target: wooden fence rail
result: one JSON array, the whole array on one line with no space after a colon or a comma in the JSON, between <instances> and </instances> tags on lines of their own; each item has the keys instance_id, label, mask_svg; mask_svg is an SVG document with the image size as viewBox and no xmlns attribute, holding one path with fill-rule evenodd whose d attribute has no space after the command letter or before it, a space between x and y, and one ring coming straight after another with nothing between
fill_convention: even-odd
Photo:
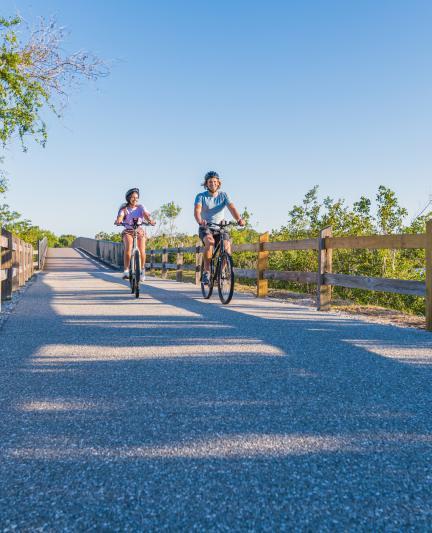
<instances>
[{"instance_id":1,"label":"wooden fence rail","mask_svg":"<svg viewBox=\"0 0 432 533\"><path fill-rule=\"evenodd\" d=\"M257 269L245 269L235 268L234 271L238 277L256 279L258 297L267 296L267 280L278 280L317 285L317 310L328 311L331 305L332 286L388 292L425 297L426 329L432 332L432 221L428 221L425 234L378 235L366 236L333 237L330 227L323 229L317 238L310 239L268 242L268 234L261 235L258 243L232 245L233 252L255 252L257 256ZM404 280L340 274L332 272L332 252L337 249L426 249L425 281ZM183 279L183 271L195 271L195 283L199 285L201 258L203 250L202 246L180 247L149 251L150 262L145 265L151 270L161 269L165 278L168 270L177 270L177 282ZM318 271L312 272L282 271L268 270L268 252L289 250L316 250L318 262ZM84 238L80 237L74 242L74 246L114 266L122 267L123 244ZM187 253L195 255L195 264L184 264L184 257ZM168 263L168 256L176 254L176 263ZM161 256L161 262L155 262L156 256Z\"/></svg>"},{"instance_id":2,"label":"wooden fence rail","mask_svg":"<svg viewBox=\"0 0 432 533\"><path fill-rule=\"evenodd\" d=\"M15 236L10 232L2 227L0 238L0 275L1 297L0 301L11 300L13 292L23 285L32 277L35 268L34 255L34 251L32 245L27 243Z\"/></svg>"},{"instance_id":3,"label":"wooden fence rail","mask_svg":"<svg viewBox=\"0 0 432 533\"><path fill-rule=\"evenodd\" d=\"M42 238L44 239L38 241L37 254L37 266L39 270L43 270L44 269L48 248L48 242L46 237Z\"/></svg>"},{"instance_id":4,"label":"wooden fence rail","mask_svg":"<svg viewBox=\"0 0 432 533\"><path fill-rule=\"evenodd\" d=\"M34 250L32 245L20 239L5 229L1 227L0 244L0 302L12 299L12 293L22 286L33 276L35 269L43 270L48 249L46 237L38 242L37 250ZM37 256L35 261L34 255Z\"/></svg>"}]
</instances>

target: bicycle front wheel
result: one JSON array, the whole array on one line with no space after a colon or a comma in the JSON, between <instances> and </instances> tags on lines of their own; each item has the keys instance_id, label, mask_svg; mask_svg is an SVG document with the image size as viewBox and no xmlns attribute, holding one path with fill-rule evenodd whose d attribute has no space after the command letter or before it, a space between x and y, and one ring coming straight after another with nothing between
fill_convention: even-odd
<instances>
[{"instance_id":1,"label":"bicycle front wheel","mask_svg":"<svg viewBox=\"0 0 432 533\"><path fill-rule=\"evenodd\" d=\"M131 293L134 294L135 290L135 274L134 257L132 257L130 261L129 268L129 281L131 289Z\"/></svg>"},{"instance_id":2,"label":"bicycle front wheel","mask_svg":"<svg viewBox=\"0 0 432 533\"><path fill-rule=\"evenodd\" d=\"M234 287L234 279L233 264L231 256L225 252L220 256L218 268L218 289L220 301L224 304L228 304L231 300L233 295Z\"/></svg>"},{"instance_id":3,"label":"bicycle front wheel","mask_svg":"<svg viewBox=\"0 0 432 533\"><path fill-rule=\"evenodd\" d=\"M135 282L135 295L137 299L139 297L140 289L139 282L140 284L141 268L141 263L140 252L136 249L134 256L134 266L135 268L134 272Z\"/></svg>"}]
</instances>

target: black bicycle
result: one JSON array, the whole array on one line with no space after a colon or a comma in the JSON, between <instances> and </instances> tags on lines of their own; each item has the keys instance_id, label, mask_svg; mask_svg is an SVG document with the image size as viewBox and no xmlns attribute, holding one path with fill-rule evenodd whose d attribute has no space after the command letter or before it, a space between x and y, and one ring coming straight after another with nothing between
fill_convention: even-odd
<instances>
[{"instance_id":1,"label":"black bicycle","mask_svg":"<svg viewBox=\"0 0 432 533\"><path fill-rule=\"evenodd\" d=\"M142 270L141 259L141 255L137 245L137 239L138 241L137 233L139 227L145 225L150 225L144 222L138 225L138 218L133 218L133 244L132 248L130 261L129 266L129 281L131 289L131 293L134 294L136 298L139 298L140 290L141 268ZM126 226L123 222L121 225Z\"/></svg>"},{"instance_id":2,"label":"black bicycle","mask_svg":"<svg viewBox=\"0 0 432 533\"><path fill-rule=\"evenodd\" d=\"M237 226L237 222L231 222L223 221L219 224L213 223L207 226L216 238L216 242L210 263L210 267L209 284L203 284L204 261L204 257L201 264L201 290L204 298L209 299L212 294L215 282L217 282L219 297L223 304L228 304L232 299L234 288L234 280L233 261L231 256L225 249L225 243L224 236L229 235L227 228L230 226Z\"/></svg>"}]
</instances>

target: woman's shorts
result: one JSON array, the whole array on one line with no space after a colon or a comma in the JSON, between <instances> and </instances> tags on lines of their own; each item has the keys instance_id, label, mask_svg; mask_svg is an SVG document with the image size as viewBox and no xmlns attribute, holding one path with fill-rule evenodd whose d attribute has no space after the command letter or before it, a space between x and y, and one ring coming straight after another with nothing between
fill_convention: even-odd
<instances>
[{"instance_id":1,"label":"woman's shorts","mask_svg":"<svg viewBox=\"0 0 432 533\"><path fill-rule=\"evenodd\" d=\"M140 226L137 230L137 234L138 238L144 238L146 237L146 233L144 229L141 227ZM124 229L122 233L121 232L122 237L126 235L131 235L129 236L133 237L133 229Z\"/></svg>"}]
</instances>

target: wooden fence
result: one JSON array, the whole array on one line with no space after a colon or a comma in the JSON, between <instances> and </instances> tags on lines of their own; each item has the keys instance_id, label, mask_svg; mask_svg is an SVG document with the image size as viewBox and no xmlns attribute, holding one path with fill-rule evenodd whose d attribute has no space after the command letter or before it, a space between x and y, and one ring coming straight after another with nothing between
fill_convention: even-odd
<instances>
[{"instance_id":1,"label":"wooden fence","mask_svg":"<svg viewBox=\"0 0 432 533\"><path fill-rule=\"evenodd\" d=\"M0 238L0 277L1 297L0 301L11 300L13 292L26 283L33 275L35 268L43 268L47 251L47 242L46 238L39 242L38 251L34 251L32 245L25 242L3 228L2 227ZM34 254L37 254L37 261L34 260Z\"/></svg>"},{"instance_id":2,"label":"wooden fence","mask_svg":"<svg viewBox=\"0 0 432 533\"><path fill-rule=\"evenodd\" d=\"M40 271L44 269L48 248L48 242L46 237L42 238L44 239L38 241L37 254L37 267Z\"/></svg>"},{"instance_id":3,"label":"wooden fence","mask_svg":"<svg viewBox=\"0 0 432 533\"><path fill-rule=\"evenodd\" d=\"M257 297L265 297L268 292L268 280L278 280L317 285L317 309L321 311L330 311L333 286L387 292L424 297L426 310L426 328L432 332L432 221L428 221L426 234L379 235L348 237L333 237L331 227L324 228L318 237L309 239L269 242L269 233L262 234L257 243L233 245L233 252L257 252L257 269L233 269L238 277L257 279ZM426 249L425 281L406 280L349 275L334 273L332 269L332 252L337 249ZM183 281L183 271L195 271L195 283L199 284L199 275L203 246L189 247L168 248L148 251L149 260L146 265L150 272L160 268L163 277L167 277L168 270L176 270L176 281ZM318 260L318 268L317 272L277 271L268 269L268 258L271 251L312 250L316 251ZM74 247L81 249L109 264L121 268L123 264L123 244L106 241L97 241L93 239L79 238L74 243ZM183 257L185 253L195 254L195 264L184 264ZM176 254L176 263L168 263L168 254ZM161 256L161 262L156 262L157 256Z\"/></svg>"}]
</instances>

